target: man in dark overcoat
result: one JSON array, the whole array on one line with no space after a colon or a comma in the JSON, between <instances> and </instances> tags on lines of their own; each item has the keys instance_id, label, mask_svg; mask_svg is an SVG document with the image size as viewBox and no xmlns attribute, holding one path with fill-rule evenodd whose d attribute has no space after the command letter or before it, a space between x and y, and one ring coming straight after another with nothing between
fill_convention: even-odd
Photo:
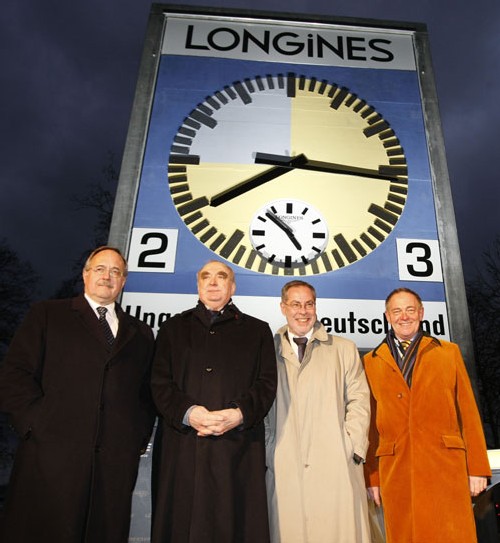
<instances>
[{"instance_id":1,"label":"man in dark overcoat","mask_svg":"<svg viewBox=\"0 0 500 543\"><path fill-rule=\"evenodd\" d=\"M265 476L264 417L275 399L277 374L272 333L267 323L240 312L230 299L236 289L233 271L223 262L209 261L198 273L199 302L196 307L175 316L164 323L158 334L152 379L153 398L163 419L155 437L152 487L154 497L152 543L268 543L269 537Z\"/></svg>"},{"instance_id":2,"label":"man in dark overcoat","mask_svg":"<svg viewBox=\"0 0 500 543\"><path fill-rule=\"evenodd\" d=\"M10 414L13 425L20 437L5 506L1 542L6 543L125 543L128 539L132 497L141 453L147 445L154 421L155 411L150 392L150 368L154 345L153 333L147 325L125 313L115 302L126 281L127 263L117 248L100 247L91 254L83 269L84 294L73 299L44 301L34 305L15 336L0 371L0 409Z\"/></svg>"}]
</instances>

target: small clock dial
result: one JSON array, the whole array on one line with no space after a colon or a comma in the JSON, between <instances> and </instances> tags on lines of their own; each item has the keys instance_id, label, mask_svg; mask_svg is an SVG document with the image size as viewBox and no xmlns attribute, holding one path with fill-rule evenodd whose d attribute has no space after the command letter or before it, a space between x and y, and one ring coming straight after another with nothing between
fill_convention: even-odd
<instances>
[{"instance_id":1,"label":"small clock dial","mask_svg":"<svg viewBox=\"0 0 500 543\"><path fill-rule=\"evenodd\" d=\"M250 224L249 235L254 250L270 264L287 268L295 268L307 265L317 259L324 251L328 243L328 228L325 220L318 211L309 204L300 200L282 199L268 203L256 213Z\"/></svg>"},{"instance_id":2,"label":"small clock dial","mask_svg":"<svg viewBox=\"0 0 500 543\"><path fill-rule=\"evenodd\" d=\"M347 88L325 81L289 73L255 77L236 82L216 92L194 108L184 120L175 137L170 150L168 172L169 187L173 203L189 231L213 252L235 264L264 273L282 275L307 275L331 272L364 259L384 241L398 222L406 204L408 181L407 164L403 148L389 123L370 105ZM255 209L265 213L269 202L306 202L320 217L328 236L315 259L308 253L299 255L291 234L267 216L269 233L272 228L291 246L290 252L261 250L250 226L254 224ZM290 255L290 267L282 260Z\"/></svg>"}]
</instances>

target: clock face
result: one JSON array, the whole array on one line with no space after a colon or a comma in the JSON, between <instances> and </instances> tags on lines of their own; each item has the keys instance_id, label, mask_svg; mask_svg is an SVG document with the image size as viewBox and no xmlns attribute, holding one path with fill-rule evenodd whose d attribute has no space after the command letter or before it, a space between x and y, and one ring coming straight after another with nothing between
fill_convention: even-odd
<instances>
[{"instance_id":1,"label":"clock face","mask_svg":"<svg viewBox=\"0 0 500 543\"><path fill-rule=\"evenodd\" d=\"M278 275L307 275L330 272L365 258L385 240L400 218L406 201L408 181L406 159L398 138L389 124L373 107L348 89L334 83L289 73L254 77L236 82L217 91L195 107L185 118L174 139L169 155L168 176L171 197L180 216L191 232L214 253L237 265L263 273ZM327 237L317 244L299 240L305 233L294 233L290 216L298 212L299 201L308 207L321 221L321 233ZM262 246L254 230L263 230L267 248ZM255 226L259 216L267 219L264 229ZM266 215L273 203L276 209L270 212L274 219ZM287 213L286 202L292 205L292 214ZM276 243L279 235L284 245Z\"/></svg>"},{"instance_id":2,"label":"clock face","mask_svg":"<svg viewBox=\"0 0 500 543\"><path fill-rule=\"evenodd\" d=\"M250 224L249 235L253 248L261 257L272 265L288 268L301 267L314 261L322 254L328 243L328 228L325 220L318 211L309 204L299 200L283 199L268 203L256 213Z\"/></svg>"}]
</instances>

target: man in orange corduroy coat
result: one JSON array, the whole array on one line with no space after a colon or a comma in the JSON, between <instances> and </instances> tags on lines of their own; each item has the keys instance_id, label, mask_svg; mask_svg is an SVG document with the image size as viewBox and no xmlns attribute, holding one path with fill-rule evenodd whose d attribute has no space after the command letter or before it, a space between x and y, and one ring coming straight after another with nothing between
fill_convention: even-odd
<instances>
[{"instance_id":1,"label":"man in orange corduroy coat","mask_svg":"<svg viewBox=\"0 0 500 543\"><path fill-rule=\"evenodd\" d=\"M425 334L421 327L424 311L420 297L410 289L396 289L386 299L386 317L392 328L382 343L364 357L365 369L372 395L372 419L365 474L369 497L378 505L383 504L384 510L387 543L476 543L476 535L471 498L484 490L491 475L480 417L465 366L457 345Z\"/></svg>"}]
</instances>

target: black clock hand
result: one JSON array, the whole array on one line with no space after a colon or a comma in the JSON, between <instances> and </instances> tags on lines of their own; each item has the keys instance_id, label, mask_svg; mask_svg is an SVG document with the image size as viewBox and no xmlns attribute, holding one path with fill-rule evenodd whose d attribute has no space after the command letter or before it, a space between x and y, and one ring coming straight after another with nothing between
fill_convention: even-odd
<instances>
[{"instance_id":1,"label":"black clock hand","mask_svg":"<svg viewBox=\"0 0 500 543\"><path fill-rule=\"evenodd\" d=\"M282 155L277 155L257 152L255 156L255 163L275 165L277 167L282 167L295 168L313 171L319 171L329 173L352 175L362 177L385 180L391 181L398 178L396 175L388 175L382 174L375 170L340 164L309 160L302 154L297 157L305 157L305 162L304 160L294 163L290 156Z\"/></svg>"},{"instance_id":2,"label":"black clock hand","mask_svg":"<svg viewBox=\"0 0 500 543\"><path fill-rule=\"evenodd\" d=\"M298 251L302 249L300 244L296 238L291 227L284 222L279 217L268 210L264 215L274 223L281 229L282 229L289 238Z\"/></svg>"},{"instance_id":3,"label":"black clock hand","mask_svg":"<svg viewBox=\"0 0 500 543\"><path fill-rule=\"evenodd\" d=\"M209 202L211 206L216 207L253 189L289 172L299 164L308 160L303 154L296 157L287 157L288 159L287 165L280 164L241 182L211 197Z\"/></svg>"}]
</instances>

